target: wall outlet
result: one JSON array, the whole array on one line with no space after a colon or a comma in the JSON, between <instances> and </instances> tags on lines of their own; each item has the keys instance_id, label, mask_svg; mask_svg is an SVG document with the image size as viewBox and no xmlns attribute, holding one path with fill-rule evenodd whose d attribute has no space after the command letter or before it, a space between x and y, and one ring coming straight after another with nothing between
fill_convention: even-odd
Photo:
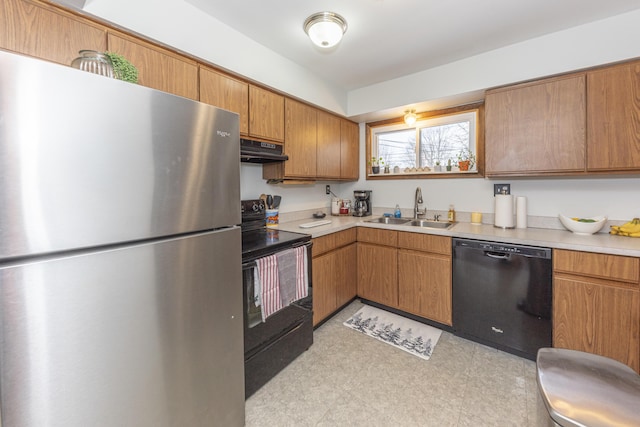
<instances>
[{"instance_id":1,"label":"wall outlet","mask_svg":"<svg viewBox=\"0 0 640 427\"><path fill-rule=\"evenodd\" d=\"M506 194L510 194L510 184L494 184L494 196L499 194L503 194L503 190L506 190Z\"/></svg>"},{"instance_id":2,"label":"wall outlet","mask_svg":"<svg viewBox=\"0 0 640 427\"><path fill-rule=\"evenodd\" d=\"M330 185L326 185L326 193L327 195L331 194L331 192Z\"/></svg>"}]
</instances>

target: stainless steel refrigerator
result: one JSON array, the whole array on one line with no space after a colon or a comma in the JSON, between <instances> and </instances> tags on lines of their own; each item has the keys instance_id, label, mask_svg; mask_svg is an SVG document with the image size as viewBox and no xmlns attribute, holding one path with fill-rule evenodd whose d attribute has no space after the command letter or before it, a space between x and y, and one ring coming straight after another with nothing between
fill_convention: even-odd
<instances>
[{"instance_id":1,"label":"stainless steel refrigerator","mask_svg":"<svg viewBox=\"0 0 640 427\"><path fill-rule=\"evenodd\" d=\"M239 175L239 130L238 115L166 93L30 58L0 51L0 426L240 426L244 424L243 337Z\"/></svg>"}]
</instances>

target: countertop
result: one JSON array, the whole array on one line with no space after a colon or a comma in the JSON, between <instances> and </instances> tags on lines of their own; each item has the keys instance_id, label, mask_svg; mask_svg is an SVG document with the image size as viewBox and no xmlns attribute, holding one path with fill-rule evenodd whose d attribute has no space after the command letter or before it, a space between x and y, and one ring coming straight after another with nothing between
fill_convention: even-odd
<instances>
[{"instance_id":1,"label":"countertop","mask_svg":"<svg viewBox=\"0 0 640 427\"><path fill-rule=\"evenodd\" d=\"M330 224L309 228L301 228L300 225L322 220L310 218L286 222L279 224L279 229L287 231L309 234L314 238L359 226L382 229L430 234L516 244L536 246L617 255L640 257L640 238L635 238L599 233L592 235L578 235L566 230L534 228L518 229L501 229L488 224L473 224L465 222L459 222L447 230L416 227L405 225L391 225L365 222L376 217L328 216L324 220L332 220Z\"/></svg>"}]
</instances>

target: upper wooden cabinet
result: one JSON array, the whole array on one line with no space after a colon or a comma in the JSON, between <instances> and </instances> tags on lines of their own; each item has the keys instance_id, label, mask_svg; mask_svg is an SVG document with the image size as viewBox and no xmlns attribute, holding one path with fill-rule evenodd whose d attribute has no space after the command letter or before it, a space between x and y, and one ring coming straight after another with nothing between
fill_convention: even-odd
<instances>
[{"instance_id":1,"label":"upper wooden cabinet","mask_svg":"<svg viewBox=\"0 0 640 427\"><path fill-rule=\"evenodd\" d=\"M122 55L138 68L139 74L139 84L195 100L199 99L198 82L198 68L197 63L177 54L129 36L109 32L108 37L108 50Z\"/></svg>"},{"instance_id":2,"label":"upper wooden cabinet","mask_svg":"<svg viewBox=\"0 0 640 427\"><path fill-rule=\"evenodd\" d=\"M587 136L587 171L640 171L640 61L632 62L591 71L587 73L587 97L588 101L587 116L588 129Z\"/></svg>"},{"instance_id":3,"label":"upper wooden cabinet","mask_svg":"<svg viewBox=\"0 0 640 427\"><path fill-rule=\"evenodd\" d=\"M7 50L70 66L73 59L79 56L78 51L83 50L95 50L101 52L107 51L107 42L106 29L99 25L50 6L24 0L3 0L0 4L0 47Z\"/></svg>"},{"instance_id":4,"label":"upper wooden cabinet","mask_svg":"<svg viewBox=\"0 0 640 427\"><path fill-rule=\"evenodd\" d=\"M283 142L285 133L285 98L283 96L250 84L249 89L249 134L254 137L266 139L279 142Z\"/></svg>"},{"instance_id":5,"label":"upper wooden cabinet","mask_svg":"<svg viewBox=\"0 0 640 427\"><path fill-rule=\"evenodd\" d=\"M485 163L487 176L554 174L563 174L585 171L585 114L586 108L585 85L585 73L580 73L489 91L486 96L485 108Z\"/></svg>"},{"instance_id":6,"label":"upper wooden cabinet","mask_svg":"<svg viewBox=\"0 0 640 427\"><path fill-rule=\"evenodd\" d=\"M341 176L341 119L325 112L317 110L317 144L316 171L317 177L328 178L335 178L339 179Z\"/></svg>"},{"instance_id":7,"label":"upper wooden cabinet","mask_svg":"<svg viewBox=\"0 0 640 427\"><path fill-rule=\"evenodd\" d=\"M240 133L246 136L249 132L249 84L233 78L201 65L199 68L200 76L199 94L201 102L213 105L239 114L240 120Z\"/></svg>"},{"instance_id":8,"label":"upper wooden cabinet","mask_svg":"<svg viewBox=\"0 0 640 427\"><path fill-rule=\"evenodd\" d=\"M344 180L358 180L359 176L359 127L357 123L342 119L341 122L341 143L340 147L341 151L340 162L340 178Z\"/></svg>"},{"instance_id":9,"label":"upper wooden cabinet","mask_svg":"<svg viewBox=\"0 0 640 427\"><path fill-rule=\"evenodd\" d=\"M315 108L288 98L285 101L285 139L284 152L289 156L289 160L284 162L285 177L315 178L317 170L316 165L317 153L316 149L317 145L317 112Z\"/></svg>"}]
</instances>

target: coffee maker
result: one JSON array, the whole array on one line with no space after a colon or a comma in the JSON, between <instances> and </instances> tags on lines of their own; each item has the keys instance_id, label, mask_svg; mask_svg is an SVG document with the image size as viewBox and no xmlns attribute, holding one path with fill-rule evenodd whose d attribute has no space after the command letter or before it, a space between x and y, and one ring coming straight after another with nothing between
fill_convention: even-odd
<instances>
[{"instance_id":1,"label":"coffee maker","mask_svg":"<svg viewBox=\"0 0 640 427\"><path fill-rule=\"evenodd\" d=\"M371 196L372 190L355 190L354 193L354 199L353 216L361 217L368 216L372 215Z\"/></svg>"}]
</instances>

